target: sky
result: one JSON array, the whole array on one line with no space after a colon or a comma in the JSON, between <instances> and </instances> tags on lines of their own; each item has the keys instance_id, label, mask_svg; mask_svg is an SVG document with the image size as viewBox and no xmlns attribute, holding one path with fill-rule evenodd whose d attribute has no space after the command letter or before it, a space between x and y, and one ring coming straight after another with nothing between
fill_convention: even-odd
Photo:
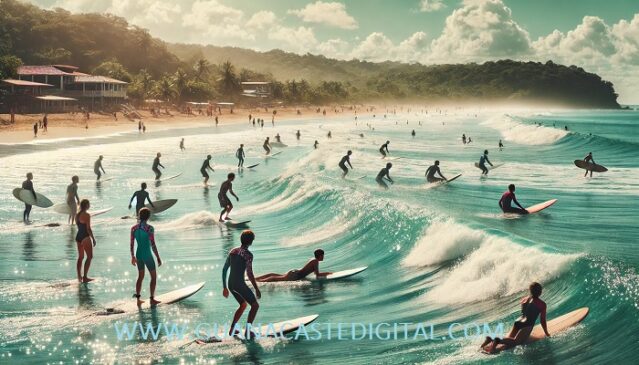
<instances>
[{"instance_id":1,"label":"sky","mask_svg":"<svg viewBox=\"0 0 639 365\"><path fill-rule=\"evenodd\" d=\"M107 12L126 18L129 22L148 29L152 35L169 42L194 43L241 47L264 51L276 48L300 54L310 53L338 59L389 60L425 64L479 62L508 58L518 60L546 61L579 66L614 83L622 103L639 104L639 0L352 0L333 1L281 0L26 0L44 8L63 8L75 13L94 12Z\"/></svg>"}]
</instances>

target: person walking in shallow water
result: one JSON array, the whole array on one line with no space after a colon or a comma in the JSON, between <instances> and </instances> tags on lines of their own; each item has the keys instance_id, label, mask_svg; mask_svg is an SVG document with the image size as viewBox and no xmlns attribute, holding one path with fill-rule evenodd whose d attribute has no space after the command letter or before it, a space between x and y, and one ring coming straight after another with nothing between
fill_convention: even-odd
<instances>
[{"instance_id":1,"label":"person walking in shallow water","mask_svg":"<svg viewBox=\"0 0 639 365\"><path fill-rule=\"evenodd\" d=\"M80 203L80 211L75 218L76 226L77 224L77 231L75 239L77 244L78 252L78 257L76 267L78 281L82 283L87 283L94 280L88 277L88 273L93 257L93 249L96 245L96 241L91 226L91 215L87 212L90 207L90 201L84 198ZM82 273L82 268L84 265L84 273Z\"/></svg>"}]
</instances>

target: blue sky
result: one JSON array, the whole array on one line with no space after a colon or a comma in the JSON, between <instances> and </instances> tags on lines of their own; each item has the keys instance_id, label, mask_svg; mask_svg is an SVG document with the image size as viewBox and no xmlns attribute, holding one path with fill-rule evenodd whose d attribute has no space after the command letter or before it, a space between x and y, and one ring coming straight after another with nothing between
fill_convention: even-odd
<instances>
[{"instance_id":1,"label":"blue sky","mask_svg":"<svg viewBox=\"0 0 639 365\"><path fill-rule=\"evenodd\" d=\"M342 59L358 58L373 61L391 60L426 64L460 62L479 62L503 58L540 61L552 60L558 63L575 64L600 75L614 83L622 102L631 103L639 101L639 1L619 0L610 1L584 0L363 0L338 1L274 0L270 1L242 0L29 0L34 4L48 8L59 7L75 12L111 12L150 30L151 34L167 41L233 46L264 50L276 48L302 54L307 52Z\"/></svg>"}]
</instances>

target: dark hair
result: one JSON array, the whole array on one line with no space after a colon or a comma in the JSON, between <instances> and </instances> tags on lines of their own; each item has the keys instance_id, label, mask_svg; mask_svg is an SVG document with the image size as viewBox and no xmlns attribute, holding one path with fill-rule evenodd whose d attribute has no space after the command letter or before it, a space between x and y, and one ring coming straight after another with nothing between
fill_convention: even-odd
<instances>
[{"instance_id":1,"label":"dark hair","mask_svg":"<svg viewBox=\"0 0 639 365\"><path fill-rule=\"evenodd\" d=\"M246 230L242 232L240 239L242 245L248 245L252 244L252 243L255 238L255 234L250 230Z\"/></svg>"},{"instance_id":2,"label":"dark hair","mask_svg":"<svg viewBox=\"0 0 639 365\"><path fill-rule=\"evenodd\" d=\"M348 149L347 154L352 154L352 152L353 151L349 150Z\"/></svg>"},{"instance_id":3,"label":"dark hair","mask_svg":"<svg viewBox=\"0 0 639 365\"><path fill-rule=\"evenodd\" d=\"M439 165L439 160L435 160L434 164L437 165Z\"/></svg>"},{"instance_id":4,"label":"dark hair","mask_svg":"<svg viewBox=\"0 0 639 365\"><path fill-rule=\"evenodd\" d=\"M539 298L542 293L542 286L541 284L537 282L534 282L530 284L529 288L530 294L531 294L533 298Z\"/></svg>"},{"instance_id":5,"label":"dark hair","mask_svg":"<svg viewBox=\"0 0 639 365\"><path fill-rule=\"evenodd\" d=\"M391 164L390 162L386 164L386 168L391 168L392 166L392 162Z\"/></svg>"},{"instance_id":6,"label":"dark hair","mask_svg":"<svg viewBox=\"0 0 639 365\"><path fill-rule=\"evenodd\" d=\"M314 252L314 257L317 259L319 259L319 257L324 256L324 250L320 249L316 249Z\"/></svg>"},{"instance_id":7,"label":"dark hair","mask_svg":"<svg viewBox=\"0 0 639 365\"><path fill-rule=\"evenodd\" d=\"M484 154L488 154L488 150L484 150Z\"/></svg>"},{"instance_id":8,"label":"dark hair","mask_svg":"<svg viewBox=\"0 0 639 365\"><path fill-rule=\"evenodd\" d=\"M228 179L233 179L235 176L235 174L231 172L231 174L230 172L227 176Z\"/></svg>"},{"instance_id":9,"label":"dark hair","mask_svg":"<svg viewBox=\"0 0 639 365\"><path fill-rule=\"evenodd\" d=\"M147 185L144 181L142 184L141 182L141 187L142 189L146 189L147 187Z\"/></svg>"},{"instance_id":10,"label":"dark hair","mask_svg":"<svg viewBox=\"0 0 639 365\"><path fill-rule=\"evenodd\" d=\"M515 186L514 184L510 184L509 186L508 184L508 190L512 192L513 191L515 190Z\"/></svg>"},{"instance_id":11,"label":"dark hair","mask_svg":"<svg viewBox=\"0 0 639 365\"><path fill-rule=\"evenodd\" d=\"M81 211L85 211L88 210L90 203L88 199L82 199L80 203L80 209Z\"/></svg>"},{"instance_id":12,"label":"dark hair","mask_svg":"<svg viewBox=\"0 0 639 365\"><path fill-rule=\"evenodd\" d=\"M138 213L138 216L140 220L146 221L150 218L151 212L152 211L148 208L144 207L145 208L141 208Z\"/></svg>"}]
</instances>

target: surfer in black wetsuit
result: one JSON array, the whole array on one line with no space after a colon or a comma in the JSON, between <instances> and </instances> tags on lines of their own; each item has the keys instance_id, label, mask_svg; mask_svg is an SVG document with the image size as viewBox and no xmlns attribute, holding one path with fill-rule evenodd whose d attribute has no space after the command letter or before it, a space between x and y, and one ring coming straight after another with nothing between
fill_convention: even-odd
<instances>
[{"instance_id":1,"label":"surfer in black wetsuit","mask_svg":"<svg viewBox=\"0 0 639 365\"><path fill-rule=\"evenodd\" d=\"M101 154L98 159L95 161L94 166L94 172L97 176L97 180L99 181L101 177L102 173L106 174L105 170L103 169L102 164L103 157Z\"/></svg>"},{"instance_id":2,"label":"surfer in black wetsuit","mask_svg":"<svg viewBox=\"0 0 639 365\"><path fill-rule=\"evenodd\" d=\"M516 198L515 193L516 188L514 184L510 184L508 187L508 191L504 193L498 203L503 212L505 213L528 214L528 211L520 205ZM512 202L513 202L520 208L512 207Z\"/></svg>"},{"instance_id":3,"label":"surfer in black wetsuit","mask_svg":"<svg viewBox=\"0 0 639 365\"><path fill-rule=\"evenodd\" d=\"M69 208L69 212L68 221L69 224L74 224L78 205L80 204L80 200L78 194L78 190L79 176L72 176L72 183L67 187L66 194L66 202Z\"/></svg>"},{"instance_id":4,"label":"surfer in black wetsuit","mask_svg":"<svg viewBox=\"0 0 639 365\"><path fill-rule=\"evenodd\" d=\"M447 181L447 178L444 177L440 170L439 165L440 164L438 160L436 160L433 165L432 165L426 170L425 175L428 182L431 183L439 182L443 181ZM435 174L437 174L442 178L435 177Z\"/></svg>"},{"instance_id":5,"label":"surfer in black wetsuit","mask_svg":"<svg viewBox=\"0 0 639 365\"><path fill-rule=\"evenodd\" d=\"M266 155L269 155L271 151L271 147L269 142L269 138L268 136L264 142L263 147L266 152Z\"/></svg>"},{"instance_id":6,"label":"surfer in black wetsuit","mask_svg":"<svg viewBox=\"0 0 639 365\"><path fill-rule=\"evenodd\" d=\"M238 168L242 168L243 166L245 155L243 148L244 145L242 143L236 152L236 156L238 159Z\"/></svg>"},{"instance_id":7,"label":"surfer in black wetsuit","mask_svg":"<svg viewBox=\"0 0 639 365\"><path fill-rule=\"evenodd\" d=\"M214 172L214 170L210 165L210 161L212 157L211 155L207 155L207 157L204 161L201 167L200 171L202 175L204 178L204 185L207 185L208 179L209 181L209 176L207 172L207 170L212 170L210 171Z\"/></svg>"},{"instance_id":8,"label":"surfer in black wetsuit","mask_svg":"<svg viewBox=\"0 0 639 365\"><path fill-rule=\"evenodd\" d=\"M296 134L296 138L299 142L300 139L300 135L301 136L300 130L297 130Z\"/></svg>"},{"instance_id":9,"label":"surfer in black wetsuit","mask_svg":"<svg viewBox=\"0 0 639 365\"><path fill-rule=\"evenodd\" d=\"M529 338L538 317L540 320L541 326L546 336L551 337L547 327L546 317L547 307L546 303L540 299L542 292L542 285L534 281L529 287L530 295L520 299L522 317L516 320L508 336L502 339L487 337L481 347L485 351L489 353L494 353L497 351L505 350L523 344Z\"/></svg>"},{"instance_id":10,"label":"surfer in black wetsuit","mask_svg":"<svg viewBox=\"0 0 639 365\"><path fill-rule=\"evenodd\" d=\"M163 173L159 170L158 166L163 168L164 169L165 168L160 162L161 153L158 152L153 162L152 169L155 174L156 175L155 180L159 180L162 174Z\"/></svg>"},{"instance_id":11,"label":"surfer in black wetsuit","mask_svg":"<svg viewBox=\"0 0 639 365\"><path fill-rule=\"evenodd\" d=\"M253 254L248 250L255 238L255 234L251 230L247 230L241 233L241 246L235 248L230 251L225 263L222 274L223 284L223 297L228 298L230 292L238 302L239 306L234 315L232 323L229 330L229 335L233 337L236 333L235 327L246 308L247 304L251 306L247 320L247 327L244 335L246 339L251 339L254 334L248 330L253 321L254 321L259 308L259 304L257 300L261 298L261 293L259 289L254 276L252 266ZM250 290L245 281L245 273L255 290L255 294ZM227 272L230 268L230 272L227 285Z\"/></svg>"},{"instance_id":12,"label":"surfer in black wetsuit","mask_svg":"<svg viewBox=\"0 0 639 365\"><path fill-rule=\"evenodd\" d=\"M488 150L485 150L483 155L481 156L480 157L478 165L479 167L482 171L482 175L487 175L489 170L488 169L485 165L485 163L488 163L492 168L493 164L489 161L488 156Z\"/></svg>"},{"instance_id":13,"label":"surfer in black wetsuit","mask_svg":"<svg viewBox=\"0 0 639 365\"><path fill-rule=\"evenodd\" d=\"M414 138L416 134L415 130L413 129L411 133L412 137Z\"/></svg>"},{"instance_id":14,"label":"surfer in black wetsuit","mask_svg":"<svg viewBox=\"0 0 639 365\"><path fill-rule=\"evenodd\" d=\"M182 138L179 145L181 151L184 151L185 150L184 139L185 138Z\"/></svg>"},{"instance_id":15,"label":"surfer in black wetsuit","mask_svg":"<svg viewBox=\"0 0 639 365\"><path fill-rule=\"evenodd\" d=\"M389 153L388 146L388 145L390 142L391 141L386 141L386 143L385 143L380 147L379 152L382 154L383 158L387 157L387 153Z\"/></svg>"},{"instance_id":16,"label":"surfer in black wetsuit","mask_svg":"<svg viewBox=\"0 0 639 365\"><path fill-rule=\"evenodd\" d=\"M281 143L281 137L278 132L275 137L277 143Z\"/></svg>"},{"instance_id":17,"label":"surfer in black wetsuit","mask_svg":"<svg viewBox=\"0 0 639 365\"><path fill-rule=\"evenodd\" d=\"M353 169L352 165L350 162L350 156L352 155L352 151L348 150L346 155L342 157L342 158L339 163L339 167L341 168L343 172L342 177L343 179L348 173L348 167L347 169L346 164L347 162L351 169Z\"/></svg>"},{"instance_id":18,"label":"surfer in black wetsuit","mask_svg":"<svg viewBox=\"0 0 639 365\"><path fill-rule=\"evenodd\" d=\"M320 143L316 140L315 139L314 145L314 149L317 149L319 144Z\"/></svg>"},{"instance_id":19,"label":"surfer in black wetsuit","mask_svg":"<svg viewBox=\"0 0 639 365\"><path fill-rule=\"evenodd\" d=\"M391 177L390 178L389 172L392 167L392 163L387 163L385 167L381 169L377 176L376 177L376 182L382 187L386 189L388 189L388 185L384 182L384 178L390 182L392 184L394 184L394 182Z\"/></svg>"},{"instance_id":20,"label":"surfer in black wetsuit","mask_svg":"<svg viewBox=\"0 0 639 365\"><path fill-rule=\"evenodd\" d=\"M30 172L26 174L26 179L22 184L22 189L28 190L29 192L30 190L33 195L35 201L36 199L37 202L37 197L35 192L34 189L32 181L33 179L33 174ZM30 221L30 214L32 207L32 205L25 203L25 209L23 213L23 222L25 223L29 223Z\"/></svg>"},{"instance_id":21,"label":"surfer in black wetsuit","mask_svg":"<svg viewBox=\"0 0 639 365\"><path fill-rule=\"evenodd\" d=\"M221 222L225 222L225 220L232 220L228 215L233 208L233 205L227 195L227 191L228 192L235 197L238 202L239 200L238 196L234 192L232 188L232 182L235 178L235 174L230 172L227 176L227 180L222 183L218 195L218 200L221 208L223 208L220 214L219 221ZM226 212L226 216L224 220L222 217Z\"/></svg>"},{"instance_id":22,"label":"surfer in black wetsuit","mask_svg":"<svg viewBox=\"0 0 639 365\"><path fill-rule=\"evenodd\" d=\"M149 200L148 201L151 206L151 207L156 208L155 207L152 202L147 191L146 192L147 184L142 182L141 186L141 190L135 192L131 198L129 204L128 209L131 209L133 199L136 199L136 217L141 209L145 206L145 201Z\"/></svg>"},{"instance_id":23,"label":"surfer in black wetsuit","mask_svg":"<svg viewBox=\"0 0 639 365\"><path fill-rule=\"evenodd\" d=\"M583 160L584 162L592 164L595 164L595 162L592 155L592 152L589 152L588 155L585 156ZM590 173L590 177L592 177L592 175L593 171L591 170L586 169L584 176L585 178L588 174L589 171Z\"/></svg>"},{"instance_id":24,"label":"surfer in black wetsuit","mask_svg":"<svg viewBox=\"0 0 639 365\"><path fill-rule=\"evenodd\" d=\"M331 272L319 272L319 264L324 258L324 252L321 248L314 251L314 258L310 260L299 270L294 269L289 271L285 274L270 273L257 277L255 281L262 282L293 281L300 280L305 278L312 273L315 273L316 278L320 278L325 277L331 274Z\"/></svg>"},{"instance_id":25,"label":"surfer in black wetsuit","mask_svg":"<svg viewBox=\"0 0 639 365\"><path fill-rule=\"evenodd\" d=\"M499 141L499 149L501 152L504 146L501 139Z\"/></svg>"}]
</instances>

